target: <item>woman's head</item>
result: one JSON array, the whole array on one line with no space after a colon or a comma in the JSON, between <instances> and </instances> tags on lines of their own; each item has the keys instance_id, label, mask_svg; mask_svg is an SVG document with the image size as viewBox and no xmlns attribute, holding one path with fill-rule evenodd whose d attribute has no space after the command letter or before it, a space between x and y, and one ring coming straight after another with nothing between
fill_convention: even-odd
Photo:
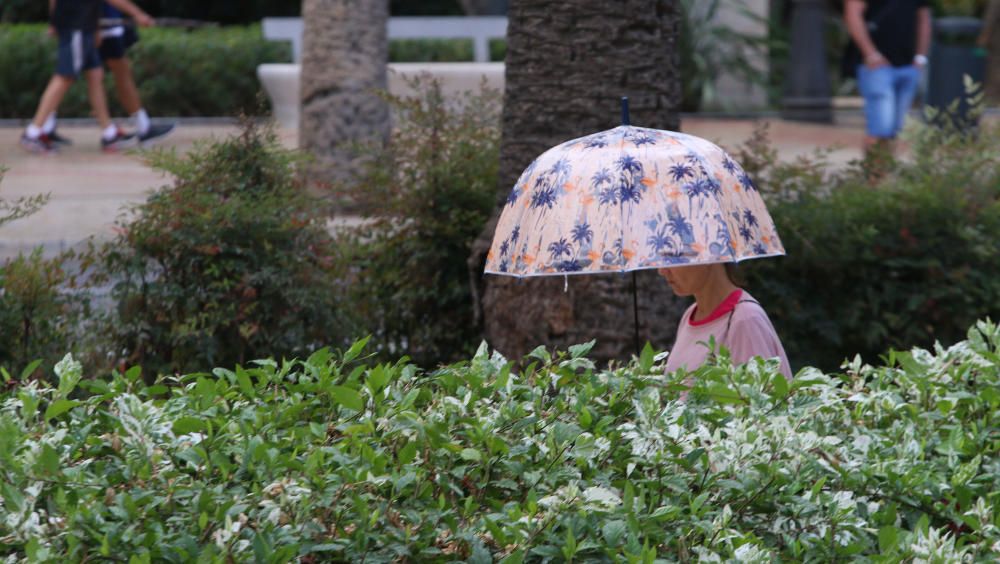
<instances>
[{"instance_id":1,"label":"woman's head","mask_svg":"<svg viewBox=\"0 0 1000 564\"><path fill-rule=\"evenodd\" d=\"M703 289L711 285L728 282L730 284L738 286L739 274L733 263L718 263L705 265L692 265L658 269L658 273L666 280L675 294L679 296L693 296Z\"/></svg>"}]
</instances>

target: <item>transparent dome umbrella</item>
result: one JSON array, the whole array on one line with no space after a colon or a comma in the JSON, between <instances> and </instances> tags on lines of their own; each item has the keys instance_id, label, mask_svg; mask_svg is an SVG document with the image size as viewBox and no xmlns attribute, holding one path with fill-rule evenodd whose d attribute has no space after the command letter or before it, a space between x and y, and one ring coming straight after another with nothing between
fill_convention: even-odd
<instances>
[{"instance_id":1,"label":"transparent dome umbrella","mask_svg":"<svg viewBox=\"0 0 1000 564\"><path fill-rule=\"evenodd\" d=\"M683 133L630 126L627 98L622 99L622 126L568 141L546 151L526 168L511 191L502 210L486 261L485 273L518 277L549 276L632 272L636 341L638 353L638 308L634 274L638 270L733 262L785 254L776 228L752 179L723 149L704 139Z\"/></svg>"}]
</instances>

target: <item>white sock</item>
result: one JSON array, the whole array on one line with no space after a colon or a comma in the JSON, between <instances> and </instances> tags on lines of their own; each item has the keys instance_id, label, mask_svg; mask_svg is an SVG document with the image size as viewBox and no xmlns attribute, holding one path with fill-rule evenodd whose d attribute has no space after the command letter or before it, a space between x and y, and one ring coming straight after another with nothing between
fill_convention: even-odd
<instances>
[{"instance_id":1,"label":"white sock","mask_svg":"<svg viewBox=\"0 0 1000 564\"><path fill-rule=\"evenodd\" d=\"M150 127L150 119L146 111L142 107L138 111L131 116L134 125L140 135L147 133Z\"/></svg>"},{"instance_id":2,"label":"white sock","mask_svg":"<svg viewBox=\"0 0 1000 564\"><path fill-rule=\"evenodd\" d=\"M115 138L118 134L118 129L116 125L112 124L103 130L102 137L105 140L111 140Z\"/></svg>"},{"instance_id":3,"label":"white sock","mask_svg":"<svg viewBox=\"0 0 1000 564\"><path fill-rule=\"evenodd\" d=\"M27 126L25 133L28 138L33 139L38 139L41 135L43 133L42 129L32 123Z\"/></svg>"},{"instance_id":4,"label":"white sock","mask_svg":"<svg viewBox=\"0 0 1000 564\"><path fill-rule=\"evenodd\" d=\"M48 116L43 125L41 129L43 133L47 134L51 134L55 130L56 124L56 113L54 112Z\"/></svg>"}]
</instances>

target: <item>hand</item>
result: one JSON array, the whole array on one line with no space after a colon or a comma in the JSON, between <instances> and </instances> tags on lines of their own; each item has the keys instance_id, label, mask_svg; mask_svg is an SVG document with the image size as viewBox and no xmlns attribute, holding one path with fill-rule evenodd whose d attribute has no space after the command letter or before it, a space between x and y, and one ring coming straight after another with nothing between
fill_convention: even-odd
<instances>
[{"instance_id":1,"label":"hand","mask_svg":"<svg viewBox=\"0 0 1000 564\"><path fill-rule=\"evenodd\" d=\"M144 12L140 12L140 13L133 16L137 24L142 27L150 27L155 26L155 20L149 15Z\"/></svg>"},{"instance_id":2,"label":"hand","mask_svg":"<svg viewBox=\"0 0 1000 564\"><path fill-rule=\"evenodd\" d=\"M875 69L884 66L888 65L888 61L885 58L879 51L874 51L866 56L865 55L864 62L865 66L870 69Z\"/></svg>"},{"instance_id":3,"label":"hand","mask_svg":"<svg viewBox=\"0 0 1000 564\"><path fill-rule=\"evenodd\" d=\"M55 27L53 25L49 25L46 32L48 36L52 37L56 37L58 34Z\"/></svg>"},{"instance_id":4,"label":"hand","mask_svg":"<svg viewBox=\"0 0 1000 564\"><path fill-rule=\"evenodd\" d=\"M926 56L922 54L918 54L914 56L913 63L918 69L922 69L926 67L928 63L928 60Z\"/></svg>"}]
</instances>

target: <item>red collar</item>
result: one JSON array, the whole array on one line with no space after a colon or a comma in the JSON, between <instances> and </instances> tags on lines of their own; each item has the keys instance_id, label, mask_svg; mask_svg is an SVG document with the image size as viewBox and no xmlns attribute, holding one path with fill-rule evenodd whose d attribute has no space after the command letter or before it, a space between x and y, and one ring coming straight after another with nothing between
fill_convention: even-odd
<instances>
[{"instance_id":1,"label":"red collar","mask_svg":"<svg viewBox=\"0 0 1000 564\"><path fill-rule=\"evenodd\" d=\"M695 314L697 313L697 303L689 318L689 324L692 326L699 326L707 324L725 315L733 310L741 297L743 292L741 289L737 289L732 292L713 310L711 314L704 319L698 321L694 321Z\"/></svg>"}]
</instances>

